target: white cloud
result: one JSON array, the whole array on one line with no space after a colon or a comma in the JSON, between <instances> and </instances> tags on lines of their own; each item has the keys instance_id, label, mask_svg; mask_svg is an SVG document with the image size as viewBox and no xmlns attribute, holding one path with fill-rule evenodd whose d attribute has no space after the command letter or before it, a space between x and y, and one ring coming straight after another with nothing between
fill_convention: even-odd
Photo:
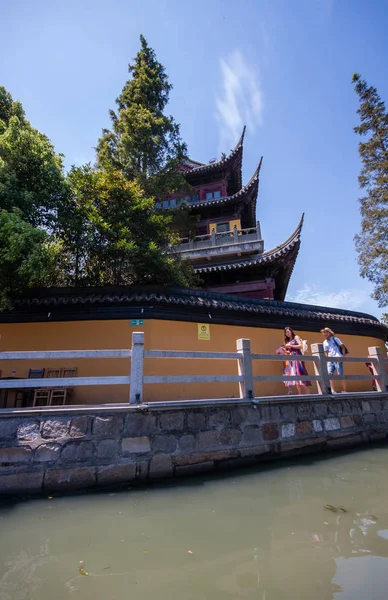
<instances>
[{"instance_id":1,"label":"white cloud","mask_svg":"<svg viewBox=\"0 0 388 600\"><path fill-rule=\"evenodd\" d=\"M290 301L327 307L338 308L349 310L358 310L370 300L369 292L367 290L357 289L343 289L335 292L324 290L315 285L306 284L294 294L287 297Z\"/></svg>"},{"instance_id":2,"label":"white cloud","mask_svg":"<svg viewBox=\"0 0 388 600\"><path fill-rule=\"evenodd\" d=\"M226 152L228 148L234 146L240 135L244 125L247 125L249 132L253 133L258 125L262 124L263 108L263 93L259 83L258 74L258 69L248 64L241 51L236 49L233 53L226 58L221 58L220 63L222 82L222 92L216 100L217 111L216 115L220 125L220 150Z\"/></svg>"}]
</instances>

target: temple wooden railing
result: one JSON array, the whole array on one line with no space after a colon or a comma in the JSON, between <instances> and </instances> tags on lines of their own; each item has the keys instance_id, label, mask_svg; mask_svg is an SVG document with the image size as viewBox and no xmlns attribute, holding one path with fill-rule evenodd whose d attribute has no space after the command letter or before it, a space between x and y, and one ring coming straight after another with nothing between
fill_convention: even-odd
<instances>
[{"instance_id":1,"label":"temple wooden railing","mask_svg":"<svg viewBox=\"0 0 388 600\"><path fill-rule=\"evenodd\" d=\"M144 333L135 331L132 335L132 350L108 350L5 352L0 352L0 362L12 360L102 359L130 358L129 376L112 376L56 378L54 383L53 379L46 378L34 379L0 379L0 389L11 389L60 387L129 385L129 404L142 404L144 386L152 384L237 382L239 386L239 399L243 401L254 401L254 382L316 381L319 395L331 395L327 363L334 360L325 356L322 344L311 344L312 356L299 356L285 357L284 355L258 354L251 352L249 339L237 339L236 352L212 352L157 350L144 350ZM228 360L237 361L237 375L176 375L144 376L144 363L146 359ZM377 393L388 392L388 378L386 370L388 360L379 347L370 347L368 357L335 357L334 362L352 363L370 363L374 375L350 375L338 376L330 375L330 380L335 381L340 380L375 381ZM300 361L313 364L315 374L300 376L268 375L253 375L253 361L277 361L284 362L285 360Z\"/></svg>"},{"instance_id":2,"label":"temple wooden railing","mask_svg":"<svg viewBox=\"0 0 388 600\"><path fill-rule=\"evenodd\" d=\"M234 228L233 231L216 233L214 229L210 234L198 236L191 240L188 238L182 238L179 245L174 246L174 250L178 252L183 252L220 247L229 245L244 244L250 242L260 242L263 246L263 241L261 236L260 227L255 228L241 229Z\"/></svg>"}]
</instances>

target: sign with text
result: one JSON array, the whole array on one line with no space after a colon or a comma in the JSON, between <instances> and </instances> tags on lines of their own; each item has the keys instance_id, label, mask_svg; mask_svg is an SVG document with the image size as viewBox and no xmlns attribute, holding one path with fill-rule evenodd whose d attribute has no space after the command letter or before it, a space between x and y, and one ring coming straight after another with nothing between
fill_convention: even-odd
<instances>
[{"instance_id":1,"label":"sign with text","mask_svg":"<svg viewBox=\"0 0 388 600\"><path fill-rule=\"evenodd\" d=\"M133 326L137 326L144 325L144 320L140 319L136 319L134 320L130 320L130 325Z\"/></svg>"},{"instance_id":2,"label":"sign with text","mask_svg":"<svg viewBox=\"0 0 388 600\"><path fill-rule=\"evenodd\" d=\"M203 324L199 323L197 324L198 330L198 339L201 340L210 340L210 325L208 324Z\"/></svg>"}]
</instances>

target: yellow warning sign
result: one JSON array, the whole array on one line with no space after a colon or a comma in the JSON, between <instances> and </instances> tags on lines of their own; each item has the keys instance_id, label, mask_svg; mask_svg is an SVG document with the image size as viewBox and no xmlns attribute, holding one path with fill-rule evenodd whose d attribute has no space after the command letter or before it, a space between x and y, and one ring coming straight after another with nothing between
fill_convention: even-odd
<instances>
[{"instance_id":1,"label":"yellow warning sign","mask_svg":"<svg viewBox=\"0 0 388 600\"><path fill-rule=\"evenodd\" d=\"M204 324L198 323L198 339L201 340L210 340L210 325L208 324Z\"/></svg>"}]
</instances>

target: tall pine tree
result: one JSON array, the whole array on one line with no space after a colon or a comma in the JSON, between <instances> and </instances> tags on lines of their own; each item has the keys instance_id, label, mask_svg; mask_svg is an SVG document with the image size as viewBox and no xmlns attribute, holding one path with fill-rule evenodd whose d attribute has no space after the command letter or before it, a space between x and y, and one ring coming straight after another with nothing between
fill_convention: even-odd
<instances>
[{"instance_id":1,"label":"tall pine tree","mask_svg":"<svg viewBox=\"0 0 388 600\"><path fill-rule=\"evenodd\" d=\"M104 130L97 147L97 163L100 168L120 170L130 182L136 180L147 196L163 198L169 193L182 190L186 185L185 180L179 166L186 155L186 146L181 139L179 126L172 117L164 114L172 87L163 67L156 57L154 50L149 47L144 37L140 36L141 48L133 62L128 68L131 77L126 83L120 95L116 100L117 112L110 110L112 130Z\"/></svg>"},{"instance_id":2,"label":"tall pine tree","mask_svg":"<svg viewBox=\"0 0 388 600\"><path fill-rule=\"evenodd\" d=\"M359 255L360 274L374 284L373 297L377 300L380 307L388 306L388 117L384 103L381 99L375 87L370 86L358 74L354 74L352 79L361 104L357 112L360 117L360 124L354 128L355 133L367 139L359 143L359 151L362 163L362 167L359 178L360 187L366 194L360 198L361 224L361 232L355 236L356 248Z\"/></svg>"}]
</instances>

